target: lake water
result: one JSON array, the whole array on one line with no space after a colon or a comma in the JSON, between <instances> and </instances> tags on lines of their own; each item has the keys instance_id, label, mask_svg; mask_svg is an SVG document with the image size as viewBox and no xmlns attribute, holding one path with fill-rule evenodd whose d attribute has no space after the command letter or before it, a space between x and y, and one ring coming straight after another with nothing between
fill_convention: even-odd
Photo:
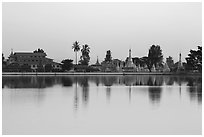
<instances>
[{"instance_id":1,"label":"lake water","mask_svg":"<svg viewBox=\"0 0 204 137\"><path fill-rule=\"evenodd\" d=\"M194 77L174 76L158 76L138 75L136 76L2 76L2 122L2 128L3 134L98 134L152 134L202 134L202 77L192 76Z\"/></svg>"}]
</instances>

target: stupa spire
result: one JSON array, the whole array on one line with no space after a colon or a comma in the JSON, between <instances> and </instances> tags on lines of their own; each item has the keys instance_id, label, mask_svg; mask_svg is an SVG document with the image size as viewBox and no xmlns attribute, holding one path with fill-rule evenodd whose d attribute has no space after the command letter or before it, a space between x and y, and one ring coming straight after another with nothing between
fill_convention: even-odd
<instances>
[{"instance_id":1,"label":"stupa spire","mask_svg":"<svg viewBox=\"0 0 204 137\"><path fill-rule=\"evenodd\" d=\"M96 64L98 64L96 65L100 64L98 59L98 55L97 58Z\"/></svg>"}]
</instances>

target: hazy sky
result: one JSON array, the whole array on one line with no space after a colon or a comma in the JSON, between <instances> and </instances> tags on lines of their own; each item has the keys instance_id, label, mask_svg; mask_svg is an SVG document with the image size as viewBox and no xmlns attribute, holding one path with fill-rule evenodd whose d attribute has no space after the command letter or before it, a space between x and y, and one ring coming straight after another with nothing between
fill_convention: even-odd
<instances>
[{"instance_id":1,"label":"hazy sky","mask_svg":"<svg viewBox=\"0 0 204 137\"><path fill-rule=\"evenodd\" d=\"M184 61L190 49L197 49L197 46L202 44L202 3L9 3L2 3L2 37L3 45L2 50L7 58L10 53L12 47L14 52L21 51L32 51L38 48L42 48L47 53L48 57L55 59L57 61L67 58L75 59L75 54L71 48L74 41L78 41L82 44L89 44L91 49L90 55L91 59L91 63L95 63L97 56L99 57L99 61L104 60L107 49L112 51L112 57L124 60L128 55L128 49L131 48L133 57L137 56L140 57L147 55L151 44L160 45L163 51L164 57L172 56L176 62L180 51L182 54L182 60Z\"/></svg>"}]
</instances>

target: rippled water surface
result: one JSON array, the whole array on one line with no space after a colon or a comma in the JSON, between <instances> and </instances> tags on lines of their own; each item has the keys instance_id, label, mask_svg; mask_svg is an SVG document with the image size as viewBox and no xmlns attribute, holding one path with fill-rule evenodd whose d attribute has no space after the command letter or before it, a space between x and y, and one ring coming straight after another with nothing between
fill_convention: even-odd
<instances>
[{"instance_id":1,"label":"rippled water surface","mask_svg":"<svg viewBox=\"0 0 204 137\"><path fill-rule=\"evenodd\" d=\"M195 76L191 77L177 76L157 76L140 75L136 76L2 76L2 90L3 94L2 99L2 128L3 134L201 134L202 126L202 78Z\"/></svg>"}]
</instances>

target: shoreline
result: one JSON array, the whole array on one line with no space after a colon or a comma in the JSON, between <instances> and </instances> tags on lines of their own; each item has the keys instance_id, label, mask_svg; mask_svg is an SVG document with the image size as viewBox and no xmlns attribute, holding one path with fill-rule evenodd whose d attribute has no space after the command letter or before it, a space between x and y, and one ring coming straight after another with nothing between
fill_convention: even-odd
<instances>
[{"instance_id":1,"label":"shoreline","mask_svg":"<svg viewBox=\"0 0 204 137\"><path fill-rule=\"evenodd\" d=\"M61 76L68 75L83 75L81 76L86 75L179 75L186 76L184 75L202 76L202 73L180 73L164 72L2 72L2 76L19 75L48 75L60 76L61 74Z\"/></svg>"}]
</instances>

